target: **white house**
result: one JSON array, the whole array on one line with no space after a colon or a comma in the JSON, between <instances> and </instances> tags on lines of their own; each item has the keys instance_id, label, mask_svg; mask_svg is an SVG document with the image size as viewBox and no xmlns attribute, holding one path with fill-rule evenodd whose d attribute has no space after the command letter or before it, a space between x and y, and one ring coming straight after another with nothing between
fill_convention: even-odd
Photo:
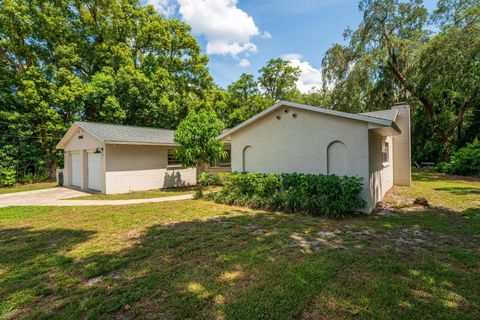
<instances>
[{"instance_id":1,"label":"white house","mask_svg":"<svg viewBox=\"0 0 480 320\"><path fill-rule=\"evenodd\" d=\"M348 113L288 102L281 101L217 137L224 142L230 158L216 161L208 170L213 173L229 171L330 174L362 177L364 185L362 196L367 202L366 212L370 212L393 185L409 185L411 180L410 111L408 105L398 104L387 110L357 114ZM173 130L83 122L75 122L56 147L65 150L64 185L101 191L108 194L196 184L196 169L182 168L174 156Z\"/></svg>"},{"instance_id":2,"label":"white house","mask_svg":"<svg viewBox=\"0 0 480 320\"><path fill-rule=\"evenodd\" d=\"M364 185L362 196L367 202L366 212L370 212L393 185L410 185L411 178L410 113L408 105L398 104L391 109L360 114L342 112L289 102L281 101L271 107L247 120L235 127L222 133L218 138L229 143L231 147L231 165L233 171L240 171L270 173L296 173L331 174L362 177Z\"/></svg>"},{"instance_id":3,"label":"white house","mask_svg":"<svg viewBox=\"0 0 480 320\"><path fill-rule=\"evenodd\" d=\"M191 185L196 184L196 169L188 168L182 168L178 160L174 156L174 149L176 145L173 140L173 131L169 130L131 126L116 125L87 122L75 122L58 144L56 148L64 150L64 185L99 191L108 194L123 193L153 189Z\"/></svg>"}]
</instances>

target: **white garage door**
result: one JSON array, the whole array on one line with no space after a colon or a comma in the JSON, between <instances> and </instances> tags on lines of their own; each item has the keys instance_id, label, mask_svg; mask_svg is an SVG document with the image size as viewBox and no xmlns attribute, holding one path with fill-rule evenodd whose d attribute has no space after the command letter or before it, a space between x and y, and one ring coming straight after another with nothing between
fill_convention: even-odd
<instances>
[{"instance_id":1,"label":"white garage door","mask_svg":"<svg viewBox=\"0 0 480 320\"><path fill-rule=\"evenodd\" d=\"M80 187L80 170L81 166L80 155L79 153L72 153L71 156L71 163L72 179L71 184L74 186Z\"/></svg>"},{"instance_id":2,"label":"white garage door","mask_svg":"<svg viewBox=\"0 0 480 320\"><path fill-rule=\"evenodd\" d=\"M101 189L101 157L101 153L97 153L90 152L92 153L88 153L88 189L90 189L100 191Z\"/></svg>"}]
</instances>

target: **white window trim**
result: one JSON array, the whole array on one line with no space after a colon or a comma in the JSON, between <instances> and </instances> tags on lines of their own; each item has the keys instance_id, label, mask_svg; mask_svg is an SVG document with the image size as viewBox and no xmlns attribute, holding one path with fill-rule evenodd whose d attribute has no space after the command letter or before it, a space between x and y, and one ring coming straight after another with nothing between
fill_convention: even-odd
<instances>
[{"instance_id":1,"label":"white window trim","mask_svg":"<svg viewBox=\"0 0 480 320\"><path fill-rule=\"evenodd\" d=\"M385 138L382 141L382 147L381 145L382 150L380 151L382 151L381 156L382 154L382 165L384 168L389 166L390 164L390 142L387 142ZM384 161L384 156L386 153L387 161ZM385 145L387 145L387 149L385 151Z\"/></svg>"}]
</instances>

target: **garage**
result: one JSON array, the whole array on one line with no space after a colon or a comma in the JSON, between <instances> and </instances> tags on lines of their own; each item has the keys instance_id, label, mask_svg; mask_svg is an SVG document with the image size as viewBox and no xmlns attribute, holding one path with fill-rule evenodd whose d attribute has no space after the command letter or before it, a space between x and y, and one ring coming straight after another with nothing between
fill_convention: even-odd
<instances>
[{"instance_id":1,"label":"garage","mask_svg":"<svg viewBox=\"0 0 480 320\"><path fill-rule=\"evenodd\" d=\"M179 166L178 161L169 157L177 146L173 139L174 131L164 129L85 122L75 122L56 146L64 151L65 167L64 186L73 186L108 194L114 194L165 188L188 186L196 184L196 169Z\"/></svg>"},{"instance_id":2,"label":"garage","mask_svg":"<svg viewBox=\"0 0 480 320\"><path fill-rule=\"evenodd\" d=\"M72 178L71 185L73 186L80 187L81 185L81 179L80 175L81 169L81 160L80 153L72 153L71 156L71 166Z\"/></svg>"},{"instance_id":3,"label":"garage","mask_svg":"<svg viewBox=\"0 0 480 320\"><path fill-rule=\"evenodd\" d=\"M100 153L92 152L88 152L88 168L87 166L88 174L88 189L99 191L101 191L101 168L102 154Z\"/></svg>"}]
</instances>

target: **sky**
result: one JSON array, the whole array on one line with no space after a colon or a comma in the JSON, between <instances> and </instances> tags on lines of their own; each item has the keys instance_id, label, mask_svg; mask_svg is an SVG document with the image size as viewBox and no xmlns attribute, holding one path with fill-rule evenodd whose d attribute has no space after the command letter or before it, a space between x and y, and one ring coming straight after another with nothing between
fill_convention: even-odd
<instances>
[{"instance_id":1,"label":"sky","mask_svg":"<svg viewBox=\"0 0 480 320\"><path fill-rule=\"evenodd\" d=\"M177 18L189 24L204 53L209 56L209 70L216 83L224 88L239 78L242 73L258 74L258 70L264 66L269 59L279 57L289 61L293 65L299 67L301 72L297 85L300 91L307 92L314 87L321 87L321 61L327 49L334 43L343 43L343 31L348 27L355 29L361 21L361 15L358 9L358 0L143 0L145 4L151 4L164 16ZM430 10L434 9L436 0L425 0L424 4Z\"/></svg>"}]
</instances>

